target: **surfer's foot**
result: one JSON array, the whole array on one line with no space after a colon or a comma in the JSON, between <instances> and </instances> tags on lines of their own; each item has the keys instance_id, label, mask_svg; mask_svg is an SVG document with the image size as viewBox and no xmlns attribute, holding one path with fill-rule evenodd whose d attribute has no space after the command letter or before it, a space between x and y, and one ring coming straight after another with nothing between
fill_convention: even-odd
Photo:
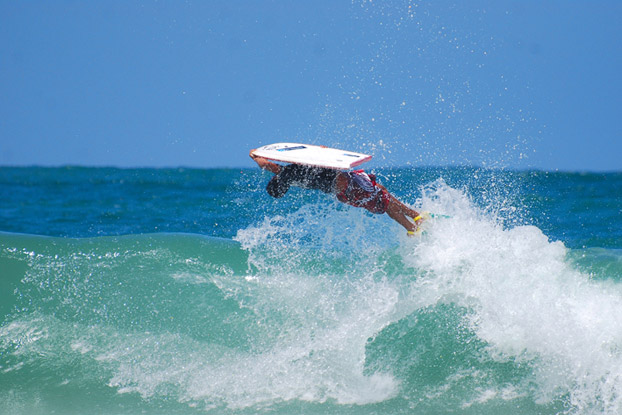
<instances>
[{"instance_id":1,"label":"surfer's foot","mask_svg":"<svg viewBox=\"0 0 622 415\"><path fill-rule=\"evenodd\" d=\"M421 212L416 215L416 216L411 218L414 223L414 229L411 230L407 230L407 235L410 237L415 236L421 233L422 231L420 227L422 223L426 220L430 218L430 216L429 212Z\"/></svg>"}]
</instances>

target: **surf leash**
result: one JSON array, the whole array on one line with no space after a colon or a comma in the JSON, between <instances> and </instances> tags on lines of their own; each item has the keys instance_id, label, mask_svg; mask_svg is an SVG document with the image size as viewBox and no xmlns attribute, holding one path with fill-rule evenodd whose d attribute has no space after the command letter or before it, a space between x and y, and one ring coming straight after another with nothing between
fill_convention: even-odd
<instances>
[{"instance_id":1,"label":"surf leash","mask_svg":"<svg viewBox=\"0 0 622 415\"><path fill-rule=\"evenodd\" d=\"M425 211L421 213L412 219L416 223L420 221L422 222L433 218L436 219L440 218L445 219L452 218L448 215L436 214ZM412 236L421 235L425 233L421 227L421 223L419 223L417 227L414 231L407 230L407 236L412 237Z\"/></svg>"}]
</instances>

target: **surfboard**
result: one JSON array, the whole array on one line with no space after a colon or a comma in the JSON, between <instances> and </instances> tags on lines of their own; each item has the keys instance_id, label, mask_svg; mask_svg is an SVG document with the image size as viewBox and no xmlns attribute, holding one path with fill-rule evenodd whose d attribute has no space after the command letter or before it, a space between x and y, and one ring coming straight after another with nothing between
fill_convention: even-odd
<instances>
[{"instance_id":1,"label":"surfboard","mask_svg":"<svg viewBox=\"0 0 622 415\"><path fill-rule=\"evenodd\" d=\"M298 143L274 143L256 149L252 154L268 159L276 161L321 167L339 169L350 169L370 160L373 156L365 154L321 146Z\"/></svg>"}]
</instances>

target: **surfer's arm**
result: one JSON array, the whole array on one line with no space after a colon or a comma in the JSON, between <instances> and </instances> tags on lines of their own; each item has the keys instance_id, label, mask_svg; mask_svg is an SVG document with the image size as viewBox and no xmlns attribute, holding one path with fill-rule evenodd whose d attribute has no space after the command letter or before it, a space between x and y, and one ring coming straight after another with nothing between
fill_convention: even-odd
<instances>
[{"instance_id":1,"label":"surfer's arm","mask_svg":"<svg viewBox=\"0 0 622 415\"><path fill-rule=\"evenodd\" d=\"M250 151L249 155L258 165L261 169L267 170L275 174L279 174L281 170L281 166L275 163L270 162L270 161L265 158L258 156L254 154L255 149L254 149Z\"/></svg>"}]
</instances>

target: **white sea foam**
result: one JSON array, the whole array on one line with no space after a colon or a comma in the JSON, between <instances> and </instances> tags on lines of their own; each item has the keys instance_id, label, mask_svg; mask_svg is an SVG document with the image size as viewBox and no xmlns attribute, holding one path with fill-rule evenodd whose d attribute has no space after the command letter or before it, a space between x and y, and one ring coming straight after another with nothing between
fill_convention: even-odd
<instances>
[{"instance_id":1,"label":"white sea foam","mask_svg":"<svg viewBox=\"0 0 622 415\"><path fill-rule=\"evenodd\" d=\"M622 297L619 284L611 282L597 282L574 268L566 256L567 250L560 241L551 241L536 227L524 225L507 230L474 206L465 195L439 182L426 191L421 202L427 208L449 214L452 219L438 220L421 240L403 247L404 260L425 275L413 285L412 294L421 305L448 302L456 303L472 310L470 318L471 327L478 337L489 345L490 356L501 361L529 362L533 366L533 380L538 386L538 402L549 402L567 394L572 412L622 414L622 318ZM481 393L480 399L488 400L493 395L489 393Z\"/></svg>"},{"instance_id":2,"label":"white sea foam","mask_svg":"<svg viewBox=\"0 0 622 415\"><path fill-rule=\"evenodd\" d=\"M303 283L293 275L281 275L273 278L268 277L227 287L220 281L221 287L237 297L246 299L245 307L256 309L258 318L257 326L272 325L275 336L256 346L257 350L247 352L198 342L183 336L144 334L119 338L98 360L115 364L117 368L109 384L123 393L139 393L145 398L166 392L170 385L175 385L179 400L193 404L199 403L207 408L224 407L235 409L263 406L285 401L296 400L315 402L333 401L340 404L364 404L383 401L397 395L398 383L391 374L379 373L365 374L365 345L368 338L391 320L387 317L378 318L391 313L398 300L398 293L388 288L383 292L369 282L346 287L325 279ZM353 298L348 304L337 304L334 298L342 298L346 289Z\"/></svg>"}]
</instances>

